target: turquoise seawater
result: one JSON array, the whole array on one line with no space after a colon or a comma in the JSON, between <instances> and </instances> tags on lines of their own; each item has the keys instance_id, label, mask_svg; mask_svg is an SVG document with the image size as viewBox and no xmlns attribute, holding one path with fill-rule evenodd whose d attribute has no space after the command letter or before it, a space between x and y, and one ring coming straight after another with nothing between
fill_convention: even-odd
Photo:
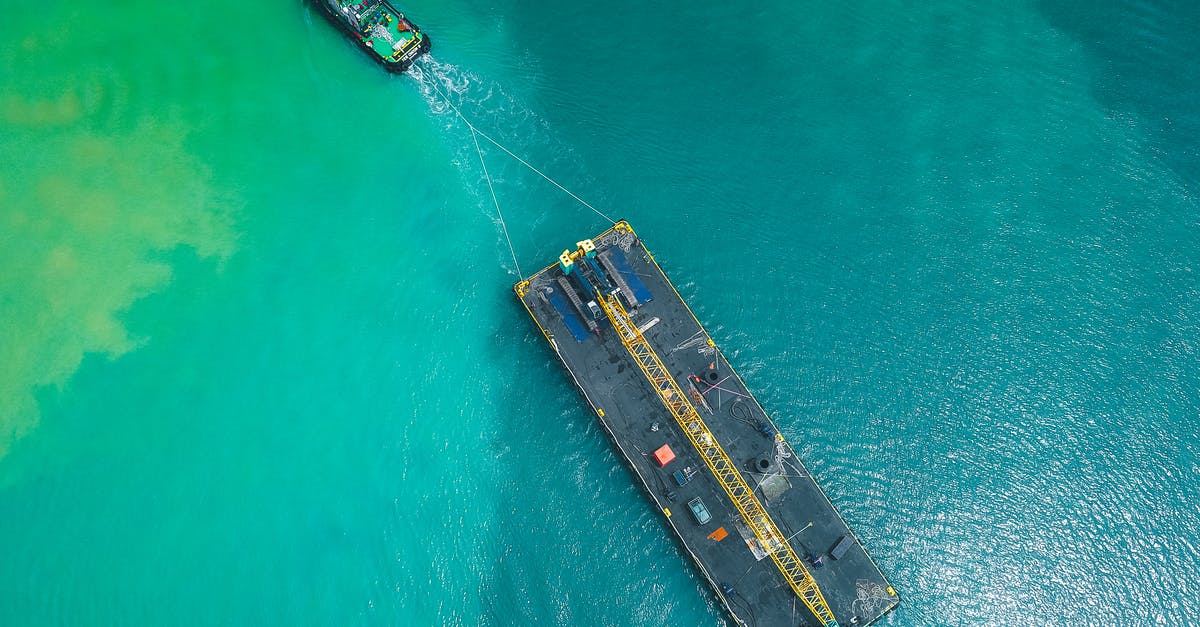
<instances>
[{"instance_id":1,"label":"turquoise seawater","mask_svg":"<svg viewBox=\"0 0 1200 627\"><path fill-rule=\"evenodd\" d=\"M508 289L518 277L467 129L429 87L436 82L476 124L610 215L630 220L807 462L904 598L881 625L1200 625L1200 201L1200 4L1166 0L1022 1L671 3L614 2L553 5L505 0L406 0L405 9L435 42L419 77L385 75L303 2L117 3L6 0L0 31L0 625L716 625L725 621ZM528 274L606 222L487 144L484 148L521 269Z\"/></svg>"}]
</instances>

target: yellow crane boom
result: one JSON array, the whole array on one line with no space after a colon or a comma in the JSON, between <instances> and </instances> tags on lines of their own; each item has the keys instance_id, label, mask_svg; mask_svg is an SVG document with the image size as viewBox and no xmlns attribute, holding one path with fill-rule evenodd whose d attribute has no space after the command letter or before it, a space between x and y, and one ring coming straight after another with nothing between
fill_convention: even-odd
<instances>
[{"instance_id":1,"label":"yellow crane boom","mask_svg":"<svg viewBox=\"0 0 1200 627\"><path fill-rule=\"evenodd\" d=\"M785 538L694 407L665 367L655 351L629 317L624 307L613 294L598 294L598 300L625 347L708 466L762 546L768 553L793 590L825 627L839 627L816 583L798 555Z\"/></svg>"}]
</instances>

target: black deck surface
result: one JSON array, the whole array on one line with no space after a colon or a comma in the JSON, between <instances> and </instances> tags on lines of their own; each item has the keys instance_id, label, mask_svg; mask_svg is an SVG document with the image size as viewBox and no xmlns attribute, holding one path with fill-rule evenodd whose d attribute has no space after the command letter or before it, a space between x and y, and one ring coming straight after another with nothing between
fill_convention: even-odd
<instances>
[{"instance_id":1,"label":"black deck surface","mask_svg":"<svg viewBox=\"0 0 1200 627\"><path fill-rule=\"evenodd\" d=\"M550 298L563 274L557 264L532 277L523 301L576 382L602 424L692 558L735 623L756 626L821 624L791 589L769 556L757 559L750 546L753 535L722 488L622 344L607 318L599 321L599 332L577 341ZM777 430L632 231L609 230L593 241L602 256L612 247L619 247L652 299L628 311L685 393L694 385L709 405L696 407L726 451L785 536L802 559L820 558L822 566L808 568L841 626L868 624L893 608L900 600L787 442L776 438ZM697 524L686 503L699 496L713 517L707 524ZM661 469L651 454L666 443L678 458ZM671 474L689 467L697 472L682 488ZM729 533L721 542L708 538L721 526ZM771 466L762 473L755 464L765 457ZM841 542L838 560L828 555Z\"/></svg>"}]
</instances>

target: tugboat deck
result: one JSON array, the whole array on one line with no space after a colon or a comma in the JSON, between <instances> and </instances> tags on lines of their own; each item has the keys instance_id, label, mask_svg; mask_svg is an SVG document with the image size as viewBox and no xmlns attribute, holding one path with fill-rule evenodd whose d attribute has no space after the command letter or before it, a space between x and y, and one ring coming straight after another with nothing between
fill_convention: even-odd
<instances>
[{"instance_id":1,"label":"tugboat deck","mask_svg":"<svg viewBox=\"0 0 1200 627\"><path fill-rule=\"evenodd\" d=\"M348 35L356 39L359 46L389 70L395 72L404 72L416 58L430 49L429 38L397 9L386 0L316 0L326 14Z\"/></svg>"},{"instance_id":2,"label":"tugboat deck","mask_svg":"<svg viewBox=\"0 0 1200 627\"><path fill-rule=\"evenodd\" d=\"M581 242L577 258L589 281L601 283L627 305L630 319L692 405L777 528L803 562L833 617L822 621L804 602L756 533L730 491L666 403L672 393L657 390L614 326L620 319L602 315L582 278L565 275L562 263L551 266L515 286L517 294L565 366L617 448L733 620L740 625L867 625L897 606L899 597L798 457L629 226L624 221L589 242ZM584 251L594 244L594 251L585 258Z\"/></svg>"}]
</instances>

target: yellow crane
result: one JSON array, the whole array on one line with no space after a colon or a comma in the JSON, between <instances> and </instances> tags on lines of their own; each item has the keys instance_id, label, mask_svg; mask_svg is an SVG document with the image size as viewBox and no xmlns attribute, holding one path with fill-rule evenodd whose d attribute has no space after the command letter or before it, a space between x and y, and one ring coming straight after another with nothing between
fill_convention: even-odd
<instances>
[{"instance_id":1,"label":"yellow crane","mask_svg":"<svg viewBox=\"0 0 1200 627\"><path fill-rule=\"evenodd\" d=\"M627 350L708 466L762 546L768 553L793 590L825 627L839 626L816 583L798 555L783 535L696 410L614 294L597 293L597 299Z\"/></svg>"}]
</instances>

